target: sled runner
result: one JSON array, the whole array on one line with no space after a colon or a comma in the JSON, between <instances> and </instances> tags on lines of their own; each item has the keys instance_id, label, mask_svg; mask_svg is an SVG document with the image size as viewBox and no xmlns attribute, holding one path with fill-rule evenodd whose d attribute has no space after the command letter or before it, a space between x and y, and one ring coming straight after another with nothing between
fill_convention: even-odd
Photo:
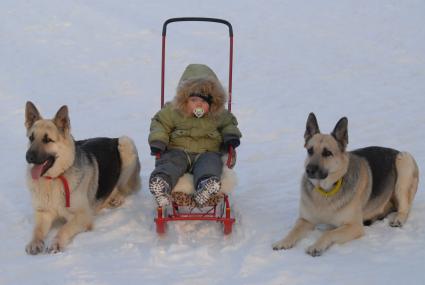
<instances>
[{"instance_id":1,"label":"sled runner","mask_svg":"<svg viewBox=\"0 0 425 285\"><path fill-rule=\"evenodd\" d=\"M191 184L191 175L185 174L179 181L172 191L171 196L171 205L166 207L157 207L157 216L155 219L157 234L163 234L166 230L166 224L171 221L192 220L198 220L213 221L222 223L225 236L231 233L233 224L236 220L231 217L231 209L228 192L222 191L210 198L202 208L197 207L192 198L189 191L193 190L193 181ZM232 97L232 73L233 51L233 30L231 24L225 20L213 18L189 17L183 17L181 18L171 18L165 21L163 25L162 36L162 54L161 77L161 109L164 105L165 62L166 30L168 24L175 22L180 22L195 21L220 23L228 26L229 32L229 41L230 45L229 58L228 110L231 111ZM235 150L229 145L228 153L223 157L225 164L221 181L222 183L222 189L229 189L234 187L236 183L233 176L232 163L236 157Z\"/></svg>"}]
</instances>

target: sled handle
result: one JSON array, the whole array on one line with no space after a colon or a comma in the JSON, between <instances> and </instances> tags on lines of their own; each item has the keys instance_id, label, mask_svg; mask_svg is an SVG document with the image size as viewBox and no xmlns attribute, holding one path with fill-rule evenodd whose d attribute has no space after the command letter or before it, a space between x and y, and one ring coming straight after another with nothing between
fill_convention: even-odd
<instances>
[{"instance_id":1,"label":"sled handle","mask_svg":"<svg viewBox=\"0 0 425 285\"><path fill-rule=\"evenodd\" d=\"M194 17L181 17L179 18L171 18L165 21L163 25L162 36L162 53L161 76L161 109L164 105L164 94L165 72L165 53L166 37L166 33L167 25L174 22L193 21L212 22L219 23L227 25L229 32L229 40L230 45L229 56L229 75L228 94L229 98L228 99L228 110L231 111L232 97L232 83L233 61L233 30L232 25L228 21L221 19L216 18Z\"/></svg>"},{"instance_id":2,"label":"sled handle","mask_svg":"<svg viewBox=\"0 0 425 285\"><path fill-rule=\"evenodd\" d=\"M212 22L221 23L227 25L229 29L229 37L233 37L233 30L232 25L228 21L221 19L215 18L195 17L180 17L178 18L171 18L165 21L163 25L162 36L166 36L166 31L167 25L174 22L191 21L195 21Z\"/></svg>"}]
</instances>

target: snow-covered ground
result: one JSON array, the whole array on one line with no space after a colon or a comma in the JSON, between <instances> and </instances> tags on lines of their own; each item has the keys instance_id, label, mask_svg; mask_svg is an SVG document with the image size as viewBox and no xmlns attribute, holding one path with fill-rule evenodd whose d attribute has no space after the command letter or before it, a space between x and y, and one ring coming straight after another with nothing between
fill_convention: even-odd
<instances>
[{"instance_id":1,"label":"snow-covered ground","mask_svg":"<svg viewBox=\"0 0 425 285\"><path fill-rule=\"evenodd\" d=\"M316 112L322 132L330 132L340 117L347 116L349 120L349 149L370 145L381 145L409 151L416 157L420 169L425 169L425 114L425 1L348 0L338 1L225 1L111 1L47 1L2 0L0 4L0 121L2 170L0 176L0 284L347 284L422 284L425 276L425 195L423 190L424 170L420 176L420 185L408 222L403 228L389 228L387 218L366 228L366 235L360 239L330 248L322 257L314 258L306 254L304 249L321 234L318 229L290 251L273 251L270 246L288 231L297 217L299 184L304 158L303 135L308 112ZM235 34L234 91L233 111L238 118L244 136L238 154L238 186L231 197L237 222L232 236L224 237L218 224L204 222L180 222L169 225L166 236L159 238L154 227L154 202L148 191L146 181L153 167L147 143L150 118L159 109L161 38L162 23L169 17L198 16L225 18L233 24ZM141 159L143 187L141 192L129 198L121 208L103 211L97 218L94 230L77 236L64 253L53 255L28 256L23 250L31 235L33 220L30 197L25 180L25 152L24 105L27 100L32 100L46 117L51 117L63 103L69 106L74 137L80 139L96 136L115 136L126 134L135 139ZM227 85L228 34L225 26L215 24L175 23L168 27L166 89L168 98L172 97L180 74L188 63L206 63L216 70L223 83Z\"/></svg>"}]
</instances>

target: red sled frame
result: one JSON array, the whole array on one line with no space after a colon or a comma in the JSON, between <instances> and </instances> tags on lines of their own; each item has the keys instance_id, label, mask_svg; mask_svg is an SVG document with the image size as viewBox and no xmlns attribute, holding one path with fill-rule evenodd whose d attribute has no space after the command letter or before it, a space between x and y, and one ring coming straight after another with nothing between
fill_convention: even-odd
<instances>
[{"instance_id":1,"label":"red sled frame","mask_svg":"<svg viewBox=\"0 0 425 285\"><path fill-rule=\"evenodd\" d=\"M200 220L221 222L223 225L223 231L225 235L232 233L232 226L236 219L231 217L231 209L229 199L227 195L223 195L221 212L219 209L219 204L212 206L203 207L202 209L196 208L199 211L195 211L195 208L191 207L188 212L181 212L180 206L172 200L172 213L167 214L167 209L163 209L162 207L157 207L157 216L155 219L157 234L164 234L166 230L166 223L171 221L192 220ZM232 97L232 83L233 61L233 29L231 24L225 20L215 18L193 17L181 17L179 18L171 18L165 21L163 25L162 36L162 53L161 76L161 109L164 105L164 94L165 72L165 57L166 33L167 25L174 22L182 22L193 21L222 23L221 24L227 25L229 32L229 43L230 47L229 54L229 65L228 104L228 110L231 111ZM232 160L232 153L235 151L229 145L227 165L229 168Z\"/></svg>"}]
</instances>

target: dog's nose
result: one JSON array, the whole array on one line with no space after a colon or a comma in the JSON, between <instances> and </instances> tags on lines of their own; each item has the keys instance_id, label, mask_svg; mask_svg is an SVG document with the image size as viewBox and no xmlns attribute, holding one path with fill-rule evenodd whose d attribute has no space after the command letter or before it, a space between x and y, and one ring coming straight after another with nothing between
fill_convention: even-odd
<instances>
[{"instance_id":1,"label":"dog's nose","mask_svg":"<svg viewBox=\"0 0 425 285\"><path fill-rule=\"evenodd\" d=\"M325 170L320 168L318 165L314 164L308 164L306 167L306 173L308 178L313 179L326 179L328 175L328 172Z\"/></svg>"},{"instance_id":2,"label":"dog's nose","mask_svg":"<svg viewBox=\"0 0 425 285\"><path fill-rule=\"evenodd\" d=\"M26 161L29 163L35 163L36 161L36 155L34 151L27 151L26 156Z\"/></svg>"},{"instance_id":3,"label":"dog's nose","mask_svg":"<svg viewBox=\"0 0 425 285\"><path fill-rule=\"evenodd\" d=\"M309 178L314 178L316 173L318 172L319 168L317 165L313 164L308 164L306 167L306 173Z\"/></svg>"}]
</instances>

